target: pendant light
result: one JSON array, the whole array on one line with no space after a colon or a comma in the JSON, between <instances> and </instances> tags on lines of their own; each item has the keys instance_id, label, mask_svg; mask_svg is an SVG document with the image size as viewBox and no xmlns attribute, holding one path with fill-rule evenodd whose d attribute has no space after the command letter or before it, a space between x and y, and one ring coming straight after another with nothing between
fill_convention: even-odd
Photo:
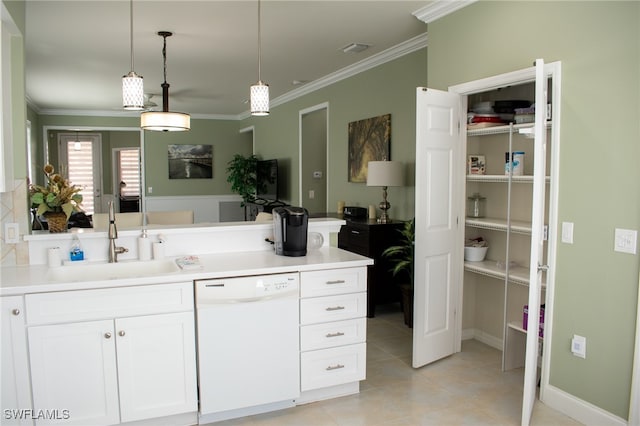
<instances>
[{"instance_id":1,"label":"pendant light","mask_svg":"<svg viewBox=\"0 0 640 426\"><path fill-rule=\"evenodd\" d=\"M251 115L258 116L264 116L269 115L269 86L261 80L261 5L260 0L258 0L258 82L250 87L250 101Z\"/></svg>"},{"instance_id":2,"label":"pendant light","mask_svg":"<svg viewBox=\"0 0 640 426\"><path fill-rule=\"evenodd\" d=\"M141 128L145 130L156 131L186 131L190 130L190 115L185 113L169 111L169 105L168 107L169 97L168 90L170 86L166 80L166 38L174 35L170 32L166 31L160 31L156 34L164 38L163 47L164 81L161 85L162 89L163 103L163 107L162 111L149 111L141 113Z\"/></svg>"},{"instance_id":3,"label":"pendant light","mask_svg":"<svg viewBox=\"0 0 640 426\"><path fill-rule=\"evenodd\" d=\"M135 73L134 68L133 28L133 0L130 0L130 39L131 71L122 77L122 90L123 108L126 110L144 110L144 98L143 77Z\"/></svg>"}]
</instances>

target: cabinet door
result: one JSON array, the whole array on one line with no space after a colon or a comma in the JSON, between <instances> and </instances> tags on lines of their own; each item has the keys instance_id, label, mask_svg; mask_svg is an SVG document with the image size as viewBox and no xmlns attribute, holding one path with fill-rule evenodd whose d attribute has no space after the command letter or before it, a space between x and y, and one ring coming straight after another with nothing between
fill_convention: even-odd
<instances>
[{"instance_id":1,"label":"cabinet door","mask_svg":"<svg viewBox=\"0 0 640 426\"><path fill-rule=\"evenodd\" d=\"M29 372L28 367L28 356L24 317L24 305L22 296L0 297L1 318L0 316L1 334L0 348L1 352L1 368L0 375L2 383L1 392L2 425L21 425L32 424L31 419L23 418L20 411L4 411L8 410L22 410L31 408Z\"/></svg>"},{"instance_id":2,"label":"cabinet door","mask_svg":"<svg viewBox=\"0 0 640 426\"><path fill-rule=\"evenodd\" d=\"M120 422L118 406L118 399L115 346L112 320L98 321L30 327L28 333L33 393L34 410L57 410L46 418L38 418L35 424L106 425Z\"/></svg>"},{"instance_id":3,"label":"cabinet door","mask_svg":"<svg viewBox=\"0 0 640 426\"><path fill-rule=\"evenodd\" d=\"M120 387L120 401L122 422L132 421L181 413L197 411L197 400L194 319L192 311L180 313L116 319L116 329L118 364L118 375Z\"/></svg>"}]
</instances>

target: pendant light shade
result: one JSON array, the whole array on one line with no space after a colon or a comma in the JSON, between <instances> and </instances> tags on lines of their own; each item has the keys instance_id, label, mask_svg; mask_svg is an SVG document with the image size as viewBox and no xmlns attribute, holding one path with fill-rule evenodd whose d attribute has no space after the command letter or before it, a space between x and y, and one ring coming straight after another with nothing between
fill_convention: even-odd
<instances>
[{"instance_id":1,"label":"pendant light shade","mask_svg":"<svg viewBox=\"0 0 640 426\"><path fill-rule=\"evenodd\" d=\"M144 96L143 77L135 73L134 68L133 30L133 0L130 0L130 44L131 66L131 71L122 77L122 92L123 108L126 110L144 110Z\"/></svg>"},{"instance_id":2,"label":"pendant light shade","mask_svg":"<svg viewBox=\"0 0 640 426\"><path fill-rule=\"evenodd\" d=\"M255 116L265 116L269 114L269 86L261 81L258 81L257 83L251 86L250 91L251 114Z\"/></svg>"},{"instance_id":3,"label":"pendant light shade","mask_svg":"<svg viewBox=\"0 0 640 426\"><path fill-rule=\"evenodd\" d=\"M261 80L261 5L260 0L258 0L258 82L250 87L250 103L251 115L258 116L264 116L269 115L269 86Z\"/></svg>"},{"instance_id":4,"label":"pendant light shade","mask_svg":"<svg viewBox=\"0 0 640 426\"><path fill-rule=\"evenodd\" d=\"M166 79L166 38L172 35L172 32L161 31L157 34L163 37L163 46L164 82L161 84L163 97L163 107L162 111L146 111L141 114L141 128L145 130L156 131L186 131L190 130L190 115L182 112L173 112L169 111L169 97L168 90L170 86Z\"/></svg>"}]
</instances>

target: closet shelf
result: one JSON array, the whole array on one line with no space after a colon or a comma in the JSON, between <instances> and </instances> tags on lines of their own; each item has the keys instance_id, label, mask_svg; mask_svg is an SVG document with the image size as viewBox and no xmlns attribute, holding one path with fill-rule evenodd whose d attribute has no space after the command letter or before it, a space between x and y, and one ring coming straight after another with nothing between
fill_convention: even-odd
<instances>
[{"instance_id":1,"label":"closet shelf","mask_svg":"<svg viewBox=\"0 0 640 426\"><path fill-rule=\"evenodd\" d=\"M504 279L506 276L506 270L497 266L497 261L488 259L481 262L472 262L464 261L464 269L469 272L500 279ZM509 274L509 282L522 285L528 286L529 282L529 268L520 266L510 267ZM547 284L543 281L542 285L543 289Z\"/></svg>"},{"instance_id":2,"label":"closet shelf","mask_svg":"<svg viewBox=\"0 0 640 426\"><path fill-rule=\"evenodd\" d=\"M470 227L484 229L502 231L507 231L507 219L491 218L465 218L465 225ZM511 232L526 235L531 235L532 226L530 222L518 221L511 220Z\"/></svg>"},{"instance_id":3,"label":"closet shelf","mask_svg":"<svg viewBox=\"0 0 640 426\"><path fill-rule=\"evenodd\" d=\"M510 180L508 175L473 175L467 175L465 179L469 182L477 182L500 183L506 183ZM512 183L533 183L533 175L527 175L525 176L512 176ZM548 184L550 181L550 177L546 175L545 180Z\"/></svg>"},{"instance_id":4,"label":"closet shelf","mask_svg":"<svg viewBox=\"0 0 640 426\"><path fill-rule=\"evenodd\" d=\"M510 129L510 125L504 125L502 126L486 127L474 129L467 128L467 136L478 136L496 134L502 134L509 133ZM534 123L524 123L522 124L517 124L513 125L514 133L517 133L519 129L530 128L534 126ZM546 127L548 130L551 126L551 121L546 121Z\"/></svg>"},{"instance_id":5,"label":"closet shelf","mask_svg":"<svg viewBox=\"0 0 640 426\"><path fill-rule=\"evenodd\" d=\"M509 328L522 333L525 334L527 334L527 330L525 330L522 326L522 324L514 321L510 321L507 325ZM539 337L537 338L541 341L543 341L543 338Z\"/></svg>"}]
</instances>

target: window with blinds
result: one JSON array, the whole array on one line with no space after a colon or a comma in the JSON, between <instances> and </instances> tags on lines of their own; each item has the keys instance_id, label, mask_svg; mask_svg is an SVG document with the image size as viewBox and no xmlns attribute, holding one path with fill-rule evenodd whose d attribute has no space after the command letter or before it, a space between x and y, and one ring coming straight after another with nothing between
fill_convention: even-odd
<instances>
[{"instance_id":1,"label":"window with blinds","mask_svg":"<svg viewBox=\"0 0 640 426\"><path fill-rule=\"evenodd\" d=\"M120 185L120 197L139 197L141 193L140 172L140 150L136 148L130 149L122 149L117 151L118 171L118 181Z\"/></svg>"},{"instance_id":2,"label":"window with blinds","mask_svg":"<svg viewBox=\"0 0 640 426\"><path fill-rule=\"evenodd\" d=\"M71 183L82 188L80 193L83 197L83 201L81 206L87 215L93 214L95 210L94 200L93 159L92 141L67 141L68 174L68 178Z\"/></svg>"}]
</instances>

